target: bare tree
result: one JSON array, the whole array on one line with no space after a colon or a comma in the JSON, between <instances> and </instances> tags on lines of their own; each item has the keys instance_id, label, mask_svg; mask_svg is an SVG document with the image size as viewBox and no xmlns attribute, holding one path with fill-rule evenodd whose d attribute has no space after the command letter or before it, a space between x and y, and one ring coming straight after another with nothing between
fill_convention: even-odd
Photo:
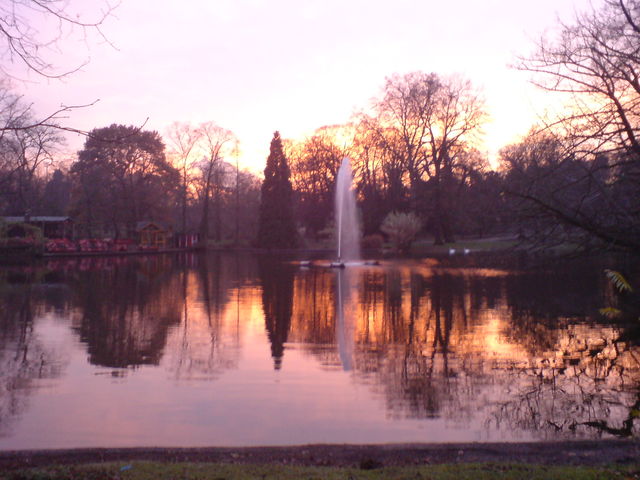
<instances>
[{"instance_id":1,"label":"bare tree","mask_svg":"<svg viewBox=\"0 0 640 480\"><path fill-rule=\"evenodd\" d=\"M387 79L383 97L373 105L377 117L365 117L366 127L373 135L374 147L386 150L396 176L389 181L401 184L409 182L410 206L411 210L424 209L425 183L429 182L431 213L431 223L436 243L453 242L452 216L454 187L460 176L468 167L464 161L470 157L465 154L477 139L486 116L484 102L469 81L457 76L443 77L432 73L414 72L403 76L395 75Z\"/></svg>"},{"instance_id":2,"label":"bare tree","mask_svg":"<svg viewBox=\"0 0 640 480\"><path fill-rule=\"evenodd\" d=\"M456 76L444 80L437 92L434 104L433 113L429 115L427 120L429 133L427 154L421 169L434 184L434 210L433 214L436 243L453 241L452 220L449 215L454 211L455 185L463 183L472 164L469 160L473 158L468 152L476 138L486 117L483 101L468 80Z\"/></svg>"},{"instance_id":3,"label":"bare tree","mask_svg":"<svg viewBox=\"0 0 640 480\"><path fill-rule=\"evenodd\" d=\"M610 151L630 151L640 154L640 143L638 137L638 116L640 112L640 85L638 78L640 31L640 2L636 0L606 0L602 9L578 15L573 24L560 24L561 33L555 41L544 39L539 42L536 53L529 57L521 58L517 68L534 73L533 83L546 91L561 93L568 96L564 111L550 126L561 127L573 137L576 146L590 154L596 147L599 152Z\"/></svg>"},{"instance_id":4,"label":"bare tree","mask_svg":"<svg viewBox=\"0 0 640 480\"><path fill-rule=\"evenodd\" d=\"M209 223L211 192L213 188L216 211L216 238L220 240L220 199L224 174L224 169L220 167L224 156L237 154L238 141L232 131L223 128L212 122L204 122L199 127L199 132L202 138L202 150L204 155L198 166L200 171L200 193L202 204L202 213L200 225L201 241L206 242L210 234Z\"/></svg>"},{"instance_id":5,"label":"bare tree","mask_svg":"<svg viewBox=\"0 0 640 480\"><path fill-rule=\"evenodd\" d=\"M401 160L394 153L393 149L386 148L386 142L380 142L380 130L377 126L375 118L367 115L360 115L354 125L353 162L359 196L359 202L362 208L363 233L368 234L377 233L383 220L388 213L395 210L401 211L407 209L407 201L406 174Z\"/></svg>"},{"instance_id":6,"label":"bare tree","mask_svg":"<svg viewBox=\"0 0 640 480\"><path fill-rule=\"evenodd\" d=\"M198 153L198 143L202 141L204 133L202 129L187 122L174 122L169 126L166 136L169 142L169 154L173 161L174 167L179 170L181 178L181 232L185 233L187 229L186 223L188 198L193 178L193 169Z\"/></svg>"},{"instance_id":7,"label":"bare tree","mask_svg":"<svg viewBox=\"0 0 640 480\"><path fill-rule=\"evenodd\" d=\"M518 68L534 73L533 82L545 90L556 93L568 101L563 112L549 121L545 127L569 146L566 157L584 160L582 171L575 171L567 186L580 182L588 187L574 202L558 206L547 197L539 195L529 195L529 200L555 217L557 221L576 228L611 245L640 250L640 195L637 188L640 177L640 85L639 77L640 61L640 0L606 0L601 8L578 15L572 24L561 24L560 37L551 41L543 39L532 56L521 59ZM599 210L590 207L595 203L602 206Z\"/></svg>"},{"instance_id":8,"label":"bare tree","mask_svg":"<svg viewBox=\"0 0 640 480\"><path fill-rule=\"evenodd\" d=\"M102 26L115 7L107 0L101 0L101 8L96 9L95 4L89 13L82 1L64 0L6 0L0 4L0 72L5 79L21 77L23 72L32 72L37 76L49 79L58 79L63 78L77 71L88 63L88 58L76 64L68 65L59 65L66 63L69 56L64 44L70 39L83 41L88 45L91 36L96 36L102 41L110 43L102 31ZM1 122L0 132L45 127L87 135L89 132L69 126L62 125L67 118L69 112L94 105L97 101L79 105L61 105L58 109L42 116L28 115L28 122ZM22 116L3 100L7 99L2 93L1 98L0 115L5 118L20 117ZM31 111L31 105L20 102L20 108L25 112ZM9 91L8 82L1 89Z\"/></svg>"},{"instance_id":9,"label":"bare tree","mask_svg":"<svg viewBox=\"0 0 640 480\"><path fill-rule=\"evenodd\" d=\"M23 130L22 126L31 122L30 111L28 106L23 105L19 96L9 91L5 84L0 84L0 146L2 149L0 156L0 187L6 188L13 178L14 174L17 170L18 165L14 160L10 147L10 137L12 137L12 132L17 132Z\"/></svg>"},{"instance_id":10,"label":"bare tree","mask_svg":"<svg viewBox=\"0 0 640 480\"><path fill-rule=\"evenodd\" d=\"M73 34L85 40L93 33L104 41L109 42L102 31L102 26L114 8L108 1L104 1L102 9L87 14L82 3L65 0L10 0L0 3L0 58L7 61L0 69L6 76L15 76L10 66L20 65L40 76L48 78L61 78L78 70L87 63L88 59L80 64L62 70L53 64L53 56L59 61L64 58L59 46L63 40Z\"/></svg>"},{"instance_id":11,"label":"bare tree","mask_svg":"<svg viewBox=\"0 0 640 480\"><path fill-rule=\"evenodd\" d=\"M65 142L58 129L47 125L32 126L28 128L23 127L33 124L32 115L29 106L25 106L19 97L0 87L0 125L6 126L6 129L0 129L0 186L4 203L4 208L14 214L26 214L33 213L39 199L38 180L45 173L43 167L53 162L59 147Z\"/></svg>"},{"instance_id":12,"label":"bare tree","mask_svg":"<svg viewBox=\"0 0 640 480\"><path fill-rule=\"evenodd\" d=\"M312 136L297 144L289 142L285 143L286 156L290 164L292 185L296 193L298 205L298 221L312 233L316 233L326 227L333 214L334 195L337 173L341 163L345 156L351 156L352 152L350 148L351 138L347 139L348 133L346 127L328 126L317 129Z\"/></svg>"}]
</instances>

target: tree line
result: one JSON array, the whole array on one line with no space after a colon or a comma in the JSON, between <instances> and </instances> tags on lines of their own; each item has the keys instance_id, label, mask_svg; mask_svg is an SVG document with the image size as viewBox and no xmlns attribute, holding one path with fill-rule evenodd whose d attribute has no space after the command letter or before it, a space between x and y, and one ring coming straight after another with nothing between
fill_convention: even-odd
<instances>
[{"instance_id":1,"label":"tree line","mask_svg":"<svg viewBox=\"0 0 640 480\"><path fill-rule=\"evenodd\" d=\"M95 129L88 133L84 145L75 158L65 165L58 155L64 139L55 127L45 126L7 131L0 137L0 205L4 215L26 216L47 215L69 215L74 219L77 235L91 238L98 237L128 238L134 235L139 222L151 220L171 226L176 233L198 233L204 238L219 242L247 243L253 242L259 201L260 180L253 174L239 167L232 157L237 141L233 133L211 122L199 124L175 123L167 130L166 140L158 132L117 124Z\"/></svg>"},{"instance_id":2,"label":"tree line","mask_svg":"<svg viewBox=\"0 0 640 480\"><path fill-rule=\"evenodd\" d=\"M0 207L5 214L68 213L78 220L86 235L125 235L141 220L154 219L172 223L178 232L196 232L215 241L256 242L265 247L292 247L303 239L326 238L332 230L334 185L339 165L345 156L351 157L364 236L371 237L385 231L385 220L396 214L394 226L404 218L417 219L422 233L438 244L454 242L461 235L515 234L534 245L569 242L589 248L606 246L638 251L640 246L640 143L638 133L640 114L640 53L640 0L604 0L603 4L579 15L569 24L561 24L559 36L541 40L532 55L518 59L517 68L531 73L533 82L563 103L563 111L533 127L521 140L500 150L496 170L478 148L488 113L481 94L467 78L420 72L388 76L379 95L345 125L325 126L306 139L295 141L274 135L263 181L239 169L234 155L239 143L233 133L211 122L201 124L175 123L164 134L116 124L88 132L84 147L65 169L55 159L63 138L58 126L35 121L30 108L4 84L0 90Z\"/></svg>"},{"instance_id":3,"label":"tree line","mask_svg":"<svg viewBox=\"0 0 640 480\"><path fill-rule=\"evenodd\" d=\"M640 0L606 0L598 7L577 15L572 23L562 24L557 38L542 38L532 55L518 59L517 68L531 73L532 81L563 105L563 109L534 126L520 141L504 147L499 154L497 169L490 169L486 156L476 149L488 114L482 97L469 80L460 77L418 72L388 77L381 93L364 112L358 114L346 125L321 128L310 138L286 145L291 165L291 178L298 206L298 221L309 235L319 235L331 221L331 208L336 172L343 156L350 156L356 175L355 181L365 235L377 234L390 214L401 212L415 214L422 221L423 233L431 235L436 244L453 242L458 235L505 233L516 234L533 246L548 248L550 244L567 243L586 248L619 248L640 252L640 80Z\"/></svg>"}]
</instances>

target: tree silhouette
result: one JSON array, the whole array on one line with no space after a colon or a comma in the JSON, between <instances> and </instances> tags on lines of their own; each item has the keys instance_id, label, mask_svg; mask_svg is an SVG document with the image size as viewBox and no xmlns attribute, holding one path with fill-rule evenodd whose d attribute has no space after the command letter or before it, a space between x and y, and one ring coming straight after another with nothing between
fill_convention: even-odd
<instances>
[{"instance_id":1,"label":"tree silhouette","mask_svg":"<svg viewBox=\"0 0 640 480\"><path fill-rule=\"evenodd\" d=\"M276 131L270 145L270 152L264 172L264 181L262 185L259 226L257 245L267 248L290 248L296 246L296 231L293 213L292 199L293 195L290 177L291 173L289 168L287 159L284 154L280 134Z\"/></svg>"},{"instance_id":2,"label":"tree silhouette","mask_svg":"<svg viewBox=\"0 0 640 480\"><path fill-rule=\"evenodd\" d=\"M469 80L458 76L445 76L417 71L403 75L397 74L387 78L382 97L373 102L373 116L362 115L360 119L365 163L360 169L366 172L371 157L377 157L385 187L383 191L385 206L390 209L384 212L413 210L428 218L427 228L432 232L436 244L453 242L455 225L458 216L457 207L458 193L467 182L470 172L480 170L486 162L471 146L480 138L481 128L487 117L486 109L482 98Z\"/></svg>"},{"instance_id":3,"label":"tree silhouette","mask_svg":"<svg viewBox=\"0 0 640 480\"><path fill-rule=\"evenodd\" d=\"M518 68L533 73L533 83L548 92L554 93L566 103L557 116L548 119L541 133L534 131L529 140L552 135L561 143L562 150L542 168L520 169L519 181L525 186L512 193L525 202L525 207L534 207L554 223L583 234L581 238L568 239L574 244L577 240L588 247L596 240L611 247L640 251L640 191L637 187L640 176L640 123L638 113L640 98L640 85L638 81L640 29L639 24L640 0L607 0L575 18L571 24L560 24L558 37L542 39L533 55L521 59ZM555 182L553 188L548 187L549 178Z\"/></svg>"},{"instance_id":4,"label":"tree silhouette","mask_svg":"<svg viewBox=\"0 0 640 480\"><path fill-rule=\"evenodd\" d=\"M180 184L180 173L166 161L162 139L157 132L141 130L136 127L114 124L108 127L94 129L86 141L70 171L74 184L72 207L71 211L89 234L101 234L103 229L116 237L132 234L135 230L137 222L144 220L166 221Z\"/></svg>"}]
</instances>

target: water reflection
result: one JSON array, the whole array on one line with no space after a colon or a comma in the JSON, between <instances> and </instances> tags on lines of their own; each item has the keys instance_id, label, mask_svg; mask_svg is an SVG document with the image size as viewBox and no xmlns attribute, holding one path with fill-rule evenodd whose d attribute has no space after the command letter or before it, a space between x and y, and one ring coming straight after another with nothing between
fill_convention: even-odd
<instances>
[{"instance_id":1,"label":"water reflection","mask_svg":"<svg viewBox=\"0 0 640 480\"><path fill-rule=\"evenodd\" d=\"M608 433L627 436L634 433L634 419L638 410L638 389L640 385L639 350L631 344L620 340L622 327L593 323L600 297L594 294L601 285L595 270L573 282L566 279L576 271L549 279L547 272L513 274L507 271L485 270L467 272L420 266L351 270L346 274L320 270L302 273L297 277L292 338L301 343L324 364L341 364L347 370L354 369L356 381L371 385L372 391L384 394L389 416L396 418L445 418L464 428L480 412L486 412L484 423L487 429L534 432L545 438L563 435ZM332 354L318 347L330 341L334 318L339 360L328 361ZM328 301L333 286L335 302ZM355 289L358 299L349 298Z\"/></svg>"},{"instance_id":2,"label":"water reflection","mask_svg":"<svg viewBox=\"0 0 640 480\"><path fill-rule=\"evenodd\" d=\"M353 292L357 287L356 283L357 279L356 271L352 269L339 269L335 272L336 292L335 296L336 310L336 331L335 336L341 363L344 371L352 371L354 358L355 324L354 320L357 318L357 301L354 297Z\"/></svg>"},{"instance_id":3,"label":"water reflection","mask_svg":"<svg viewBox=\"0 0 640 480\"><path fill-rule=\"evenodd\" d=\"M60 376L65 366L65 356L57 345L48 343L37 334L34 327L34 318L46 316L47 312L43 305L33 301L36 296L57 297L50 295L52 289L43 288L31 283L40 280L36 272L25 270L5 269L0 274L0 435L6 434L16 418L28 409L28 398L35 388L34 381L52 379ZM60 306L54 302L55 308Z\"/></svg>"},{"instance_id":4,"label":"water reflection","mask_svg":"<svg viewBox=\"0 0 640 480\"><path fill-rule=\"evenodd\" d=\"M533 359L512 373L513 385L487 421L512 428L541 431L549 434L589 431L596 434L605 433L621 436L631 436L634 432L634 417L640 405L639 387L640 383L638 350L618 340L620 332L614 328L595 328L585 325L570 325L564 334L559 336L553 350Z\"/></svg>"},{"instance_id":5,"label":"water reflection","mask_svg":"<svg viewBox=\"0 0 640 480\"><path fill-rule=\"evenodd\" d=\"M223 306L231 303L235 292L236 303L240 303L240 289L235 285L234 274L229 272L229 266L221 264L220 259L212 259L211 270L207 268L207 260L199 262L191 269L183 264L179 273L181 309L179 325L174 328L172 340L166 349L171 357L169 367L175 379L216 379L224 370L236 368L239 347L239 332L237 322L228 320L224 313Z\"/></svg>"},{"instance_id":6,"label":"water reflection","mask_svg":"<svg viewBox=\"0 0 640 480\"><path fill-rule=\"evenodd\" d=\"M264 257L259 260L259 274L262 286L262 306L266 328L271 346L271 354L274 364L274 369L281 370L285 344L287 341L290 329L293 303L293 294L294 272L293 266L273 258Z\"/></svg>"},{"instance_id":7,"label":"water reflection","mask_svg":"<svg viewBox=\"0 0 640 480\"><path fill-rule=\"evenodd\" d=\"M601 265L584 263L554 269L490 268L475 257L466 265L448 265L432 261L401 262L342 270L300 269L283 259L237 255L160 256L54 261L36 268L3 270L0 279L1 324L0 349L2 392L0 399L0 448L47 446L28 438L28 415L42 425L53 421L43 403L54 409L48 385L64 392L80 388L87 401L79 407L93 423L89 439L66 424L69 446L110 445L187 445L381 441L506 440L637 435L640 403L640 347L626 336L627 325L607 322L596 314L609 296ZM103 419L91 408L93 395L118 397L122 428L134 431L124 438L101 432ZM121 391L162 392L151 406ZM205 391L192 386L216 385L216 401L204 408ZM123 383L112 385L86 377L106 372ZM256 413L255 403L276 408L277 413ZM349 416L340 425L337 398ZM150 420L130 420L147 409ZM278 376L272 385L268 371ZM192 419L185 428L183 415Z\"/></svg>"},{"instance_id":8,"label":"water reflection","mask_svg":"<svg viewBox=\"0 0 640 480\"><path fill-rule=\"evenodd\" d=\"M116 368L136 367L142 365L158 365L166 343L169 328L180 323L183 294L180 275L170 268L170 258L159 256L143 262L131 261L114 267L94 270L82 270L70 274L69 280L73 293L70 312L73 327L79 335L82 342L86 343L90 362L95 365Z\"/></svg>"}]
</instances>

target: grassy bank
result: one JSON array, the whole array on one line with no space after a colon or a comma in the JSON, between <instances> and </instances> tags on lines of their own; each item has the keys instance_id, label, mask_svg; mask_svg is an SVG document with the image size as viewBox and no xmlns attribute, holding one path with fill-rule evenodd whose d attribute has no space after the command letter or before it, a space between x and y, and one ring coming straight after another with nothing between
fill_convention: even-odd
<instances>
[{"instance_id":1,"label":"grassy bank","mask_svg":"<svg viewBox=\"0 0 640 480\"><path fill-rule=\"evenodd\" d=\"M413 243L411 249L411 254L415 256L442 255L448 254L452 248L459 254L463 253L466 248L471 252L482 252L501 251L515 248L518 244L518 241L511 237L494 237L492 238L468 239L462 239L454 243L449 243L441 245L434 245L433 240L429 239L418 240Z\"/></svg>"},{"instance_id":2,"label":"grassy bank","mask_svg":"<svg viewBox=\"0 0 640 480\"><path fill-rule=\"evenodd\" d=\"M640 479L640 464L629 466L588 467L584 466L554 466L494 463L429 465L409 467L372 468L376 465L363 465L359 468L325 467L306 467L279 465L236 465L213 463L183 463L135 462L126 464L120 463L44 467L36 469L23 469L0 474L0 478L10 480L55 480L62 479L123 480L161 480L165 479L224 480L272 479L285 480L336 480L341 479L364 480L375 480L426 479L437 480L472 479L476 480L493 479L538 479L542 480L563 479Z\"/></svg>"}]
</instances>

